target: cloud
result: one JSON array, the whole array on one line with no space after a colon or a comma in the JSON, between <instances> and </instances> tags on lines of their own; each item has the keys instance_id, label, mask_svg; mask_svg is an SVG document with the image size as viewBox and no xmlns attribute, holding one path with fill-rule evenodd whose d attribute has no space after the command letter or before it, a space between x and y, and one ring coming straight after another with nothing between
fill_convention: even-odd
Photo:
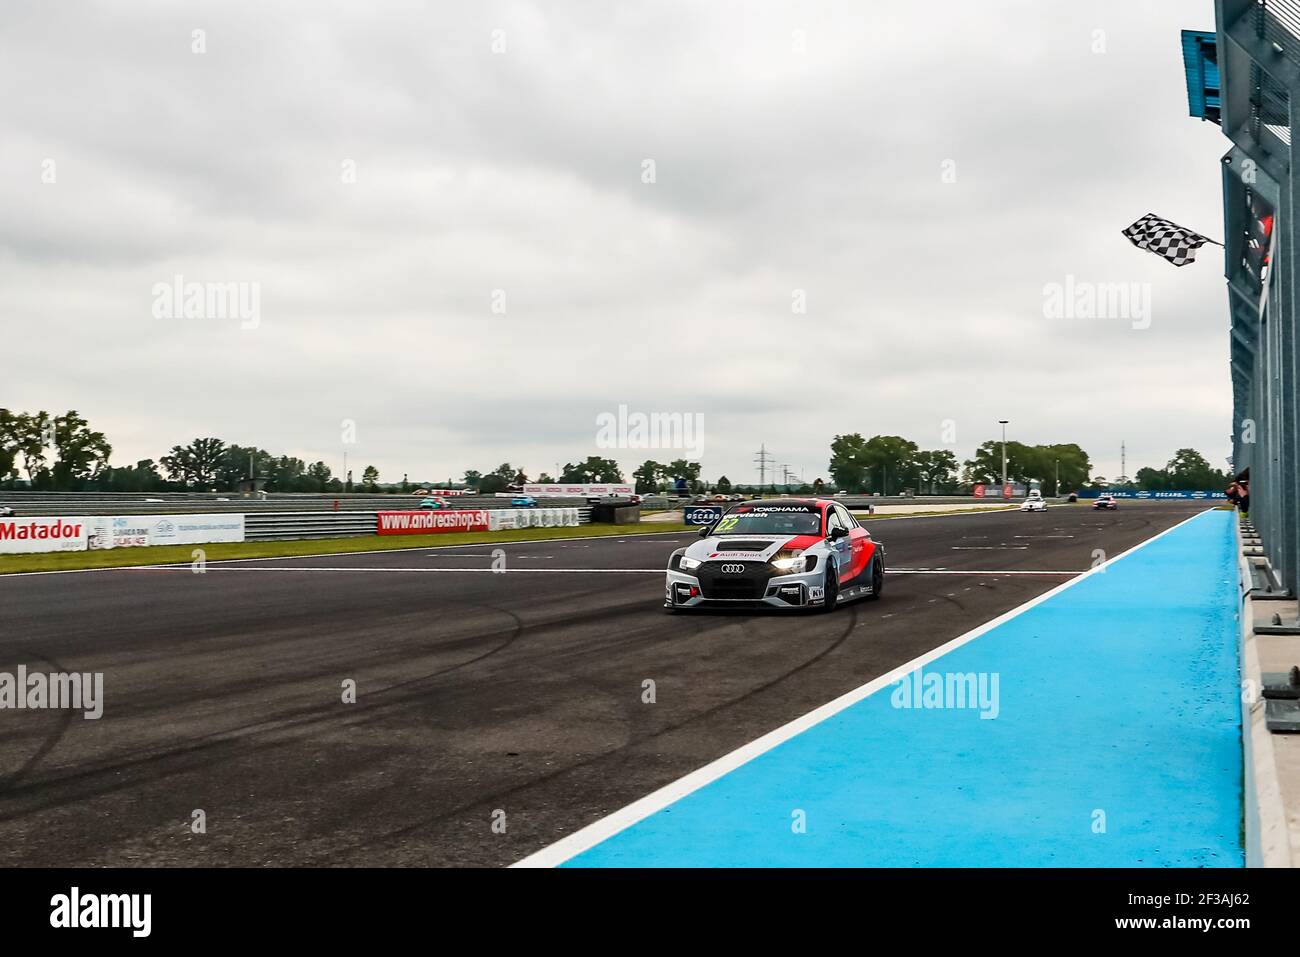
<instances>
[{"instance_id":1,"label":"cloud","mask_svg":"<svg viewBox=\"0 0 1300 957\"><path fill-rule=\"evenodd\" d=\"M1026 442L1079 441L1103 474L1117 474L1119 441L1128 441L1130 472L1192 445L1219 462L1230 426L1225 293L1215 248L1181 271L1130 247L1118 230L1150 210L1218 236L1220 131L1187 118L1176 31L1213 23L1210 3L1133 6L1112 0L1083 8L1027 3L901 5L490 3L461 6L314 4L87 5L75 15L46 5L11 12L0 40L0 82L21 92L0 111L0 314L5 317L5 405L80 410L109 435L123 464L204 434L341 465L340 421L358 422L350 462L377 465L384 476L454 476L509 460L533 474L595 452L595 416L619 407L705 416L704 475L753 480L752 452L762 443L809 478L824 474L831 436L845 432L902 434L937 447L943 420L956 420L961 458L1010 418L1012 436ZM255 330L229 320L155 320L149 290L178 274L191 281L259 283L262 317ZM1042 288L1070 276L1088 283L1149 283L1153 321L1046 319ZM205 30L206 53L191 53L193 30ZM617 453L629 473L647 453ZM56 162L56 183L40 182L47 159Z\"/></svg>"}]
</instances>

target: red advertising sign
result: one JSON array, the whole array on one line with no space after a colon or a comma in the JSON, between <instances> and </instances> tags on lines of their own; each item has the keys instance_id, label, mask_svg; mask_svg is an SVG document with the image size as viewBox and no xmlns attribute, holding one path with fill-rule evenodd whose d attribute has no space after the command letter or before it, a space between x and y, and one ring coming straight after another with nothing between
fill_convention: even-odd
<instances>
[{"instance_id":1,"label":"red advertising sign","mask_svg":"<svg viewBox=\"0 0 1300 957\"><path fill-rule=\"evenodd\" d=\"M1012 498L1013 492L1013 487L1010 483L1003 486L1002 495L1004 499L1008 499Z\"/></svg>"},{"instance_id":2,"label":"red advertising sign","mask_svg":"<svg viewBox=\"0 0 1300 957\"><path fill-rule=\"evenodd\" d=\"M973 488L974 497L979 498L984 498L986 494L986 487L982 484L976 484Z\"/></svg>"},{"instance_id":3,"label":"red advertising sign","mask_svg":"<svg viewBox=\"0 0 1300 957\"><path fill-rule=\"evenodd\" d=\"M489 510L484 509L458 510L380 511L377 520L377 534L382 535L419 534L432 534L446 532L489 531Z\"/></svg>"}]
</instances>

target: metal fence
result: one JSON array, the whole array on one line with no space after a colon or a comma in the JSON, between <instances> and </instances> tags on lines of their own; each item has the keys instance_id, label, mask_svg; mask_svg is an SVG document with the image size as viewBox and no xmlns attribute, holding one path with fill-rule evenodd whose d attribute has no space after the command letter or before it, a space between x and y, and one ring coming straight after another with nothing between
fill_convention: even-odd
<instances>
[{"instance_id":1,"label":"metal fence","mask_svg":"<svg viewBox=\"0 0 1300 957\"><path fill-rule=\"evenodd\" d=\"M337 512L303 511L288 512L248 513L245 520L245 534L248 541L319 539L373 535L377 534L377 511L343 511ZM579 524L589 524L591 520L591 508L585 507L578 509Z\"/></svg>"},{"instance_id":2,"label":"metal fence","mask_svg":"<svg viewBox=\"0 0 1300 957\"><path fill-rule=\"evenodd\" d=\"M1300 529L1297 524L1297 504L1300 500L1300 417L1297 413L1298 396L1296 274L1300 261L1300 212L1290 151L1298 120L1291 106L1300 92L1300 0L1218 0L1216 53L1221 81L1221 127L1234 146L1222 161L1225 211L1225 263L1231 313L1230 357L1234 405L1233 464L1236 471L1250 469L1251 515L1265 554L1282 585L1295 591L1300 564Z\"/></svg>"}]
</instances>

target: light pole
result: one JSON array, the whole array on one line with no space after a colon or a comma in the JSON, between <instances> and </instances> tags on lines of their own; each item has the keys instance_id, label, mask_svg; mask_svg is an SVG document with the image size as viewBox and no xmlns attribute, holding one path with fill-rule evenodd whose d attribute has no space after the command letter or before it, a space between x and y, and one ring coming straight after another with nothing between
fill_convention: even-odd
<instances>
[{"instance_id":1,"label":"light pole","mask_svg":"<svg viewBox=\"0 0 1300 957\"><path fill-rule=\"evenodd\" d=\"M1002 428L1002 446L1001 450L1002 460L1002 476L1001 474L1003 493L1007 484L1007 467L1006 444L1006 426L1010 420L998 420Z\"/></svg>"},{"instance_id":2,"label":"light pole","mask_svg":"<svg viewBox=\"0 0 1300 957\"><path fill-rule=\"evenodd\" d=\"M1059 496L1059 459L1055 459L1055 466L1054 495Z\"/></svg>"}]
</instances>

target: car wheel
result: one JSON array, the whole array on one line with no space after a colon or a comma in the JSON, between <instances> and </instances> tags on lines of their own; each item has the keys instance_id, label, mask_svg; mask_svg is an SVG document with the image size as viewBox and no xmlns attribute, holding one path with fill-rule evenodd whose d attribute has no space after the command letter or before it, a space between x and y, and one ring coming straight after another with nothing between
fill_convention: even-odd
<instances>
[{"instance_id":1,"label":"car wheel","mask_svg":"<svg viewBox=\"0 0 1300 957\"><path fill-rule=\"evenodd\" d=\"M883 590L884 578L883 560L878 556L873 559L872 577L871 575L872 592L869 598L874 601L879 599Z\"/></svg>"},{"instance_id":2,"label":"car wheel","mask_svg":"<svg viewBox=\"0 0 1300 957\"><path fill-rule=\"evenodd\" d=\"M832 611L836 608L839 591L837 570L832 564L828 564L824 578L824 600L820 611L824 613Z\"/></svg>"}]
</instances>

